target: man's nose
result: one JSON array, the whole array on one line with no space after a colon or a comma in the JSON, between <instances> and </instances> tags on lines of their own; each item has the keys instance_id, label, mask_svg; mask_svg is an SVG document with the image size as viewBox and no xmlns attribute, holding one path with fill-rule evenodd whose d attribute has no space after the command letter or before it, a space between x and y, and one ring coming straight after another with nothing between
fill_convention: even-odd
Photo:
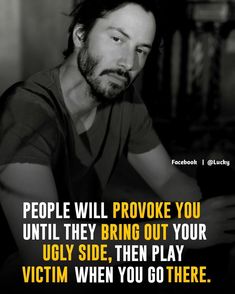
<instances>
[{"instance_id":1,"label":"man's nose","mask_svg":"<svg viewBox=\"0 0 235 294\"><path fill-rule=\"evenodd\" d=\"M123 50L122 54L119 60L118 65L123 68L125 68L126 71L130 71L134 69L135 69L137 60L136 59L136 55L134 50L130 50L126 49L127 50Z\"/></svg>"}]
</instances>

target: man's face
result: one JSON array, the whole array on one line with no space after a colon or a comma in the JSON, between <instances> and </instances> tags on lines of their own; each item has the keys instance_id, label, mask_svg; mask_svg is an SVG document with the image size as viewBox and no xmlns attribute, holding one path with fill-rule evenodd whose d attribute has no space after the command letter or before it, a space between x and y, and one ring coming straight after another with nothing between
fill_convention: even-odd
<instances>
[{"instance_id":1,"label":"man's face","mask_svg":"<svg viewBox=\"0 0 235 294\"><path fill-rule=\"evenodd\" d=\"M152 45L154 39L156 26L154 17L151 12L146 12L141 6L134 4L128 4L108 14L103 18L98 19L89 34L87 39L83 44L79 51L77 60L79 69L85 78L91 89L92 93L96 96L106 100L117 98L135 79L144 66Z\"/></svg>"}]
</instances>

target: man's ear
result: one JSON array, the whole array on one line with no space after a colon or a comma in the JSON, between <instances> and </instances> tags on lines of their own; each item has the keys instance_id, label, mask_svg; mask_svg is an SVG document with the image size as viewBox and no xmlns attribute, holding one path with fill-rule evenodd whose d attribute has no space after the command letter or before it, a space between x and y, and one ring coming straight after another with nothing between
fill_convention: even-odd
<instances>
[{"instance_id":1,"label":"man's ear","mask_svg":"<svg viewBox=\"0 0 235 294\"><path fill-rule=\"evenodd\" d=\"M80 48L82 46L84 37L84 33L83 26L79 24L78 24L74 27L73 34L73 39L74 47L76 48Z\"/></svg>"}]
</instances>

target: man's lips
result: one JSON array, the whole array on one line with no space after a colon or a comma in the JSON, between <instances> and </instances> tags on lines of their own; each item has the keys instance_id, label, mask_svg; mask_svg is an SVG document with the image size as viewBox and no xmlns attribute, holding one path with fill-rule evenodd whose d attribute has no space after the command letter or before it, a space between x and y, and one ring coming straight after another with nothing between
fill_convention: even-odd
<instances>
[{"instance_id":1,"label":"man's lips","mask_svg":"<svg viewBox=\"0 0 235 294\"><path fill-rule=\"evenodd\" d=\"M130 82L130 77L128 73L118 69L119 70L104 70L101 75L106 75L110 77L115 82L129 84Z\"/></svg>"},{"instance_id":2,"label":"man's lips","mask_svg":"<svg viewBox=\"0 0 235 294\"><path fill-rule=\"evenodd\" d=\"M128 81L128 79L124 76L114 73L111 73L107 74L107 75L116 81L120 82L121 83L125 83L125 85Z\"/></svg>"}]
</instances>

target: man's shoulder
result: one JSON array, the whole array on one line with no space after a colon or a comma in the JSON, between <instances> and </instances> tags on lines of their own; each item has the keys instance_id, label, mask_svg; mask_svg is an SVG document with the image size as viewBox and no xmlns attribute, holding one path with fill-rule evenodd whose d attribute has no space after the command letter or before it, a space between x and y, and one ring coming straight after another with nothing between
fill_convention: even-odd
<instances>
[{"instance_id":1,"label":"man's shoulder","mask_svg":"<svg viewBox=\"0 0 235 294\"><path fill-rule=\"evenodd\" d=\"M56 80L58 69L59 68L54 68L50 69L34 73L27 78L21 81L15 83L8 88L2 95L2 96L6 96L19 94L23 93L25 94L30 93L32 94L47 92L51 89L56 86L57 82Z\"/></svg>"},{"instance_id":2,"label":"man's shoulder","mask_svg":"<svg viewBox=\"0 0 235 294\"><path fill-rule=\"evenodd\" d=\"M52 108L54 101L58 95L58 90L56 85L55 74L56 69L47 70L35 73L25 80L14 84L5 91L1 97L0 101L1 109L9 108L13 109L17 109L18 112L22 111L26 113L29 107L31 111L35 109L43 109L47 112Z\"/></svg>"},{"instance_id":3,"label":"man's shoulder","mask_svg":"<svg viewBox=\"0 0 235 294\"><path fill-rule=\"evenodd\" d=\"M36 88L34 89L39 89L41 90L45 88L45 89L49 89L55 85L56 85L57 80L59 71L59 69L60 68L57 67L53 68L37 72L33 74L26 79L24 83L29 86Z\"/></svg>"},{"instance_id":4,"label":"man's shoulder","mask_svg":"<svg viewBox=\"0 0 235 294\"><path fill-rule=\"evenodd\" d=\"M53 72L45 71L33 75L24 81L23 82L19 82L13 85L1 96L0 101L0 122L3 126L4 121L6 125L11 124L18 124L27 126L33 129L36 128L45 122L49 123L54 126L57 125L58 119L58 112L55 108L55 100L58 99L54 84L53 77Z\"/></svg>"}]
</instances>

